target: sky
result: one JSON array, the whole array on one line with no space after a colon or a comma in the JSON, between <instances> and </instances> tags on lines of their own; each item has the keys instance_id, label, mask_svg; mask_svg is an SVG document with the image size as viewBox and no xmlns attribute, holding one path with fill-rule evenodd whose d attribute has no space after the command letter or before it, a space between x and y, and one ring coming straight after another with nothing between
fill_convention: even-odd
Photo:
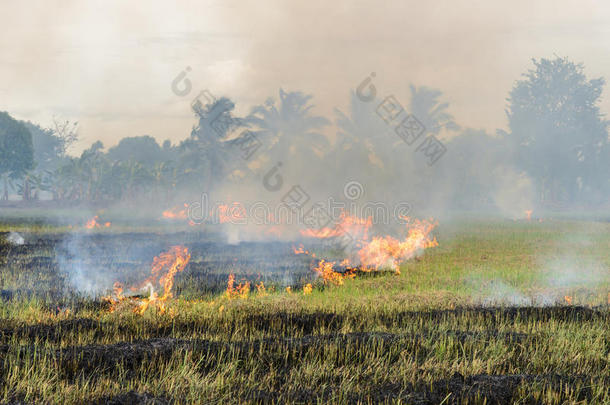
<instances>
[{"instance_id":1,"label":"sky","mask_svg":"<svg viewBox=\"0 0 610 405\"><path fill-rule=\"evenodd\" d=\"M374 82L381 97L393 95L405 105L408 100L410 84L439 88L460 126L484 129L491 133L506 126L506 97L520 76L532 67L532 58L562 56L583 64L588 78L610 77L610 2L586 0L496 1L323 1L319 0L293 1L269 0L245 1L173 1L149 0L145 2L45 0L36 1L2 0L0 7L0 108L16 118L50 126L54 119L78 121L80 139L70 152L78 153L99 139L109 148L126 136L151 135L161 142L167 138L176 143L187 137L196 121L190 109L190 103L202 90L234 100L238 114L247 114L252 107L278 95L279 89L312 93L315 112L333 119L333 108L347 109L350 91L374 71ZM172 81L184 71L192 89L183 96L172 91ZM610 97L602 99L602 112L610 112Z\"/></svg>"}]
</instances>

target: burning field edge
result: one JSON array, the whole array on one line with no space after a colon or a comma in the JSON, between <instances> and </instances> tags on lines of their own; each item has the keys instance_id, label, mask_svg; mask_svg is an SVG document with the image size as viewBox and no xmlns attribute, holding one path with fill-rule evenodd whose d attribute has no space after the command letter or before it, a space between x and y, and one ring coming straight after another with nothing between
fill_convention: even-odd
<instances>
[{"instance_id":1,"label":"burning field edge","mask_svg":"<svg viewBox=\"0 0 610 405\"><path fill-rule=\"evenodd\" d=\"M501 222L437 227L431 222L421 222L403 239L370 237L366 222L344 218L342 225L363 236L352 261L325 245L324 239L336 230L328 229L302 243L266 242L219 243L203 232L120 232L98 220L92 228L79 232L23 232L23 244L0 243L0 403L210 403L411 403L418 404L499 403L602 403L610 401L610 298L607 278L609 225L588 226L589 235L573 222ZM81 292L99 282L112 288L91 294ZM574 263L564 257L569 249L588 259ZM581 238L575 242L557 236L579 230ZM537 259L542 256L551 258L542 264Z\"/></svg>"}]
</instances>

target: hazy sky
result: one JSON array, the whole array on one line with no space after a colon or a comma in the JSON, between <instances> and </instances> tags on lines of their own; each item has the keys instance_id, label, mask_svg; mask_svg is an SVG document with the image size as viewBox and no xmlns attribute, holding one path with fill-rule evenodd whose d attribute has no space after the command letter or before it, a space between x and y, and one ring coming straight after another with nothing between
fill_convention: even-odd
<instances>
[{"instance_id":1,"label":"hazy sky","mask_svg":"<svg viewBox=\"0 0 610 405\"><path fill-rule=\"evenodd\" d=\"M108 148L122 137L149 134L159 139L179 140L187 137L195 120L189 109L190 101L203 89L232 98L241 114L278 92L279 87L313 93L318 112L332 118L332 107L346 107L350 90L372 71L376 73L375 83L381 96L393 94L406 104L410 83L442 89L459 124L492 131L506 125L505 100L515 80L531 66L531 58L565 56L584 64L589 77L610 76L610 2L597 1L434 1L266 1L174 1L149 0L145 2L107 1L42 1L4 0L0 1L0 108L18 118L49 125L53 116L79 121L81 140L72 152L77 152L100 138ZM186 77L192 82L191 94L181 97L171 91L171 81L188 66L192 69ZM604 97L603 111L610 112L609 98Z\"/></svg>"}]
</instances>

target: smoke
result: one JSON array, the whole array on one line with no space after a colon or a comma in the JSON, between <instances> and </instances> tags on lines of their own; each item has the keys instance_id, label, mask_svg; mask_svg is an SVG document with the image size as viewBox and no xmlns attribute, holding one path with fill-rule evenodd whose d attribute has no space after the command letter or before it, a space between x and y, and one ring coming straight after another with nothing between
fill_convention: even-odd
<instances>
[{"instance_id":1,"label":"smoke","mask_svg":"<svg viewBox=\"0 0 610 405\"><path fill-rule=\"evenodd\" d=\"M6 241L11 244L16 245L23 245L25 241L24 239L19 233L15 232L10 232L6 238Z\"/></svg>"},{"instance_id":2,"label":"smoke","mask_svg":"<svg viewBox=\"0 0 610 405\"><path fill-rule=\"evenodd\" d=\"M114 253L112 247L98 241L85 234L74 232L68 234L56 250L56 260L61 270L68 276L68 280L72 291L89 296L95 296L109 290L117 279L118 275L112 271L110 266Z\"/></svg>"},{"instance_id":3,"label":"smoke","mask_svg":"<svg viewBox=\"0 0 610 405\"><path fill-rule=\"evenodd\" d=\"M499 167L494 169L495 183L495 189L493 193L493 199L495 204L502 214L509 218L514 219L523 218L525 210L532 210L534 207L534 187L530 178L524 173L519 173L511 168L503 167Z\"/></svg>"},{"instance_id":4,"label":"smoke","mask_svg":"<svg viewBox=\"0 0 610 405\"><path fill-rule=\"evenodd\" d=\"M531 305L532 300L516 288L500 280L489 280L480 292L482 305L491 306L500 305L523 306Z\"/></svg>"},{"instance_id":5,"label":"smoke","mask_svg":"<svg viewBox=\"0 0 610 405\"><path fill-rule=\"evenodd\" d=\"M605 233L604 228L591 223L586 229L579 226L572 231L560 237L557 242L562 248L557 251L543 255L538 259L541 279L545 285L556 290L567 291L574 289L583 289L592 288L610 282L610 266L606 263L602 262L599 254L596 250L596 240L603 240Z\"/></svg>"},{"instance_id":6,"label":"smoke","mask_svg":"<svg viewBox=\"0 0 610 405\"><path fill-rule=\"evenodd\" d=\"M572 231L555 239L547 251L538 253L534 264L531 269L532 274L531 278L532 282L525 285L521 282L511 282L497 278L476 277L470 276L467 283L473 290L479 290L474 295L477 301L485 305L538 306L545 306L578 302L579 298L586 301L591 293L600 286L610 284L610 267L601 260L595 240L604 236L605 227L592 225L585 229L575 225Z\"/></svg>"}]
</instances>

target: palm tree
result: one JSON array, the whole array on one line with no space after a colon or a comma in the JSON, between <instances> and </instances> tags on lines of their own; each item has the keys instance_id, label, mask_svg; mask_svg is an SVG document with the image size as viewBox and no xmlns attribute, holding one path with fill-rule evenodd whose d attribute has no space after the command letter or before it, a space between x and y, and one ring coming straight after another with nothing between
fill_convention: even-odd
<instances>
[{"instance_id":1,"label":"palm tree","mask_svg":"<svg viewBox=\"0 0 610 405\"><path fill-rule=\"evenodd\" d=\"M279 159L291 160L298 156L305 159L310 164L320 158L329 148L329 143L327 138L318 131L330 123L327 119L320 116L312 115L313 106L310 102L312 96L299 92L286 92L281 88L279 91L280 99L278 106L271 97L262 105L254 107L249 116L245 119L245 123L253 127L253 131L259 138L264 145L265 149L275 157Z\"/></svg>"},{"instance_id":2,"label":"palm tree","mask_svg":"<svg viewBox=\"0 0 610 405\"><path fill-rule=\"evenodd\" d=\"M228 159L228 135L232 130L241 125L240 121L233 117L232 112L234 108L234 103L223 97L210 104L203 106L197 105L194 110L199 119L198 125L191 131L191 136L180 144L181 155L179 166L182 181L191 185L195 183L203 187L205 192L211 190L214 186L224 175Z\"/></svg>"},{"instance_id":3,"label":"palm tree","mask_svg":"<svg viewBox=\"0 0 610 405\"><path fill-rule=\"evenodd\" d=\"M410 84L410 103L409 105L410 111L417 119L423 123L427 131L437 136L443 129L451 131L456 131L460 129L451 114L447 112L449 105L447 102L440 102L439 99L443 93L439 90L423 86L417 87Z\"/></svg>"}]
</instances>

